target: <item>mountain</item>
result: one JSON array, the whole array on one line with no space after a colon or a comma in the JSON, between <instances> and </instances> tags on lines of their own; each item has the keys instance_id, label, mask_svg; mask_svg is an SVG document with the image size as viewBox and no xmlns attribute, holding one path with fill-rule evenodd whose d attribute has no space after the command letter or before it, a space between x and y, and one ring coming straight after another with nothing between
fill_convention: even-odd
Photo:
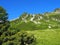
<instances>
[{"instance_id":1,"label":"mountain","mask_svg":"<svg viewBox=\"0 0 60 45\"><path fill-rule=\"evenodd\" d=\"M36 30L49 29L53 29L60 28L60 11L56 9L54 12L52 12L41 14L33 14L23 13L20 17L16 19L11 21L11 24L10 29L21 30Z\"/></svg>"},{"instance_id":2,"label":"mountain","mask_svg":"<svg viewBox=\"0 0 60 45\"><path fill-rule=\"evenodd\" d=\"M18 18L11 21L10 22L9 24L10 26L7 31L3 31L5 32L0 36L0 44L3 45L60 45L60 10L59 12L60 9L57 9L52 12L47 12L43 14L32 14L24 13ZM6 26L4 24L4 27L2 29ZM6 24L7 24L7 23L6 22ZM1 27L1 26L0 25L0 27Z\"/></svg>"}]
</instances>

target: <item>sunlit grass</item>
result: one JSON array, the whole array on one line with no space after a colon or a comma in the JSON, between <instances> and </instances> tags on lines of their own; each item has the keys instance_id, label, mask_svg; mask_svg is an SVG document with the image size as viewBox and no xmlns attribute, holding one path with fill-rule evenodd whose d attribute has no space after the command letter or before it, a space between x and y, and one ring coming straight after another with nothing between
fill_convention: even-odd
<instances>
[{"instance_id":1,"label":"sunlit grass","mask_svg":"<svg viewBox=\"0 0 60 45\"><path fill-rule=\"evenodd\" d=\"M31 33L35 35L36 39L36 45L60 45L60 30L58 29L53 30L55 29L48 29L46 30L38 30L32 31L28 31L26 32Z\"/></svg>"}]
</instances>

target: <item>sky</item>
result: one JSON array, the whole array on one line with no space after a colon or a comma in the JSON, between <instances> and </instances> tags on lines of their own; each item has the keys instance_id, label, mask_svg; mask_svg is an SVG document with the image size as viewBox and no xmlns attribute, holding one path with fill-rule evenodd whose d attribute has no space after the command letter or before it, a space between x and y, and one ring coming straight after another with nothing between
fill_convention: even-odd
<instances>
[{"instance_id":1,"label":"sky","mask_svg":"<svg viewBox=\"0 0 60 45\"><path fill-rule=\"evenodd\" d=\"M35 14L47 12L51 12L52 11L56 8L60 8L60 0L0 0L0 6L1 6L6 10L9 15L7 16L9 16L9 20L15 19L19 17L22 13L26 12L31 14Z\"/></svg>"}]
</instances>

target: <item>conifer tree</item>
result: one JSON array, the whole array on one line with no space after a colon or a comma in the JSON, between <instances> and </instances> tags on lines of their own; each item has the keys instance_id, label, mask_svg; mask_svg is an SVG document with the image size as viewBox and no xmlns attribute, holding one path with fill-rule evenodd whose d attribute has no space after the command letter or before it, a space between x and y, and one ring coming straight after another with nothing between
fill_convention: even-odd
<instances>
[{"instance_id":1,"label":"conifer tree","mask_svg":"<svg viewBox=\"0 0 60 45\"><path fill-rule=\"evenodd\" d=\"M9 26L8 16L8 12L7 14L6 11L4 8L0 6L0 36L1 36L3 32L7 31L7 30Z\"/></svg>"}]
</instances>

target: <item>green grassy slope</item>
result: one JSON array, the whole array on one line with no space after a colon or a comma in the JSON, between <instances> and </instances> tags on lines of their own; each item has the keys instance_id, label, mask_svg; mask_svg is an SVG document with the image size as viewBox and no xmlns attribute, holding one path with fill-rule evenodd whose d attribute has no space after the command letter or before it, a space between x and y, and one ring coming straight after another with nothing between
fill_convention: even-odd
<instances>
[{"instance_id":1,"label":"green grassy slope","mask_svg":"<svg viewBox=\"0 0 60 45\"><path fill-rule=\"evenodd\" d=\"M46 30L39 30L31 31L27 31L27 32L34 34L36 38L36 45L60 45L60 29L54 29L56 30L52 29L48 29Z\"/></svg>"},{"instance_id":2,"label":"green grassy slope","mask_svg":"<svg viewBox=\"0 0 60 45\"><path fill-rule=\"evenodd\" d=\"M30 34L33 34L36 39L36 42L35 43L36 45L60 45L60 29L44 29L44 30L24 30L25 32L30 33L28 34L28 37ZM15 43L16 42L16 44L13 44L16 45L20 43L18 41L20 40L20 36L19 35L21 34L21 32L23 32L23 31L19 31L19 32L17 32L16 34L8 37L9 40L14 39L14 40L11 41ZM7 44L9 41L7 43L6 42L3 45L5 45L6 44L9 45ZM6 38L6 37L5 37ZM15 38L15 39L14 38Z\"/></svg>"}]
</instances>

